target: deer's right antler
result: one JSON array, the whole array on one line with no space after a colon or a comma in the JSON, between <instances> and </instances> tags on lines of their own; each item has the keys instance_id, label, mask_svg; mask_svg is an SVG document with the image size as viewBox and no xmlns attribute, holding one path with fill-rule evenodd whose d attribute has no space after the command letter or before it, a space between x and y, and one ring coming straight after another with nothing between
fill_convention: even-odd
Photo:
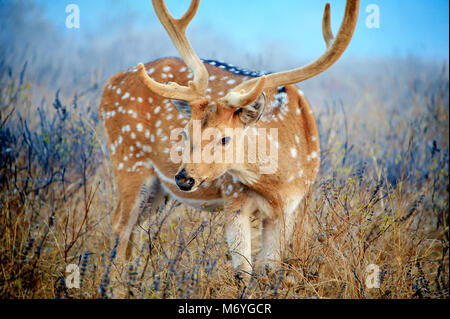
<instances>
[{"instance_id":1,"label":"deer's right antler","mask_svg":"<svg viewBox=\"0 0 450 319\"><path fill-rule=\"evenodd\" d=\"M191 69L194 75L193 81L189 81L188 86L182 86L176 83L162 84L152 79L147 73L143 64L139 62L138 69L140 77L150 90L166 98L182 100L189 102L205 98L204 93L208 86L208 73L206 68L192 48L186 35L186 29L198 10L200 0L192 0L187 12L179 19L175 19L169 12L163 0L152 0L153 6L158 17L187 66Z\"/></svg>"},{"instance_id":2,"label":"deer's right antler","mask_svg":"<svg viewBox=\"0 0 450 319\"><path fill-rule=\"evenodd\" d=\"M346 5L344 18L336 38L333 35L330 24L330 3L326 4L324 12L322 26L323 30L322 32L327 48L325 52L321 56L311 63L305 66L292 70L271 74L266 76L265 84L263 89L277 87L301 82L310 78L326 70L338 60L347 47L351 40L358 20L359 6L360 0L347 0ZM251 91L251 89L260 85L259 78L255 78L242 83L234 88L223 98L226 100L233 100L233 96L238 92L247 91Z\"/></svg>"}]
</instances>

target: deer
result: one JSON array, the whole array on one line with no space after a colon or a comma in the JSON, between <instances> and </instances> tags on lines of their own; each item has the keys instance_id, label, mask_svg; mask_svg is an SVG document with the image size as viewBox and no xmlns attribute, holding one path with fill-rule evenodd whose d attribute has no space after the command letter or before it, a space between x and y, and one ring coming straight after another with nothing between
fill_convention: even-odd
<instances>
[{"instance_id":1,"label":"deer","mask_svg":"<svg viewBox=\"0 0 450 319\"><path fill-rule=\"evenodd\" d=\"M346 0L344 19L335 37L330 26L330 3L325 4L322 25L322 32L326 47L325 52L311 63L295 69L274 73L260 73L239 68L221 61L203 60L198 57L187 38L186 29L198 11L200 0L192 0L187 10L179 20L171 15L163 0L152 0L154 10L181 57L162 58L130 69L113 76L105 85L98 112L104 123L104 131L118 191L117 207L112 215L113 233L120 238L116 257L128 261L136 244L135 227L149 211L153 211L168 197L193 208L208 211L221 211L226 221L225 236L231 255L235 277L247 278L253 274L250 218L255 215L261 219L261 270L268 271L275 270L282 260L285 251L293 236L293 227L297 218L297 208L315 180L320 167L320 152L319 133L312 110L304 94L295 85L327 70L339 59L351 42L359 14L359 0ZM171 160L173 153L180 152L190 155L203 150L209 145L213 145L221 157L228 150L233 149L241 137L228 134L230 128L248 132L266 130L275 132L264 135L264 139L273 145L279 160L271 173L262 173L260 168L268 159L263 156L249 162L247 155L243 161L193 161L187 156L178 161ZM208 139L194 138L196 126L205 130L210 128L218 131ZM238 148L245 153L251 146L249 142ZM174 141L171 134L178 129L178 140Z\"/></svg>"}]
</instances>

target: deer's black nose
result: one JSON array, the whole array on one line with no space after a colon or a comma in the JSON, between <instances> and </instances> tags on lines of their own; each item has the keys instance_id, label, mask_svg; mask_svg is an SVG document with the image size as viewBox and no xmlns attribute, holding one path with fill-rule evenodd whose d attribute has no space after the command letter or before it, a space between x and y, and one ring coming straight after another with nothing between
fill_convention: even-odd
<instances>
[{"instance_id":1,"label":"deer's black nose","mask_svg":"<svg viewBox=\"0 0 450 319\"><path fill-rule=\"evenodd\" d=\"M183 191L187 191L191 190L195 183L195 180L187 174L186 170L184 169L183 169L175 176L175 180L178 187Z\"/></svg>"}]
</instances>

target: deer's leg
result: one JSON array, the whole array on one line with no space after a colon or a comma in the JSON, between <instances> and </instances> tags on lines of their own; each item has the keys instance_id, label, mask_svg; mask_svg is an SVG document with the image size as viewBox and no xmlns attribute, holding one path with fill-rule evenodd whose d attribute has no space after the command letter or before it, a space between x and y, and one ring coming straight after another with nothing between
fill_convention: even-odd
<instances>
[{"instance_id":1,"label":"deer's leg","mask_svg":"<svg viewBox=\"0 0 450 319\"><path fill-rule=\"evenodd\" d=\"M243 279L248 279L252 273L251 248L251 233L250 216L254 210L251 204L246 199L240 198L240 200L230 201L231 200L225 201L225 211L227 222L225 229L226 236L229 249L230 249L235 273L236 277Z\"/></svg>"},{"instance_id":2,"label":"deer's leg","mask_svg":"<svg viewBox=\"0 0 450 319\"><path fill-rule=\"evenodd\" d=\"M118 205L112 219L112 224L115 237L119 236L119 243L117 251L117 256L118 260L127 261L127 249L129 242L130 236L134 226L135 226L142 211L143 205L147 199L142 191L143 188L151 188L153 184L157 182L157 177L152 171L148 170L141 174L129 173L117 176L117 181L119 196Z\"/></svg>"},{"instance_id":3,"label":"deer's leg","mask_svg":"<svg viewBox=\"0 0 450 319\"><path fill-rule=\"evenodd\" d=\"M297 209L291 210L293 211L281 213L279 217L275 219L267 218L262 221L262 235L261 239L262 251L262 261L263 271L271 271L280 267L280 263L283 255L290 243L292 239L295 220Z\"/></svg>"},{"instance_id":4,"label":"deer's leg","mask_svg":"<svg viewBox=\"0 0 450 319\"><path fill-rule=\"evenodd\" d=\"M160 181L156 178L152 178L145 182L141 189L141 197L143 200L141 203L140 212L136 223L131 232L127 252L127 257L128 259L136 257L136 253L138 253L142 250L144 243L146 243L149 238L149 232L151 224L151 218L160 208L164 198L164 192L161 187Z\"/></svg>"}]
</instances>

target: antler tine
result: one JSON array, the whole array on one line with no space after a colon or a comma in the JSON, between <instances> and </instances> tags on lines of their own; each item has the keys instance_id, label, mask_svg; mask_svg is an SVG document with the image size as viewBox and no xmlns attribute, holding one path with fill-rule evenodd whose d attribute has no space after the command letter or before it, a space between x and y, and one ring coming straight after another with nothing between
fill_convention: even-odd
<instances>
[{"instance_id":1,"label":"antler tine","mask_svg":"<svg viewBox=\"0 0 450 319\"><path fill-rule=\"evenodd\" d=\"M195 16L197 12L200 2L200 0L193 0L190 5L188 9L184 15L179 19L178 20L181 24L185 25L186 28L189 23L190 23Z\"/></svg>"},{"instance_id":2,"label":"antler tine","mask_svg":"<svg viewBox=\"0 0 450 319\"><path fill-rule=\"evenodd\" d=\"M231 90L222 100L229 106L237 108L242 107L249 105L257 99L260 95L264 89L266 81L266 76L258 77L256 84L247 91L243 90L237 91Z\"/></svg>"},{"instance_id":3,"label":"antler tine","mask_svg":"<svg viewBox=\"0 0 450 319\"><path fill-rule=\"evenodd\" d=\"M322 31L325 42L326 43L327 49L331 46L332 42L334 39L333 33L331 27L330 8L330 3L327 3L325 7L323 18L322 27Z\"/></svg>"},{"instance_id":4,"label":"antler tine","mask_svg":"<svg viewBox=\"0 0 450 319\"><path fill-rule=\"evenodd\" d=\"M173 82L169 84L162 84L153 80L147 73L143 64L139 62L138 67L138 73L141 79L146 86L153 91L167 98L181 100L190 101L194 99L193 96L192 88L183 86Z\"/></svg>"},{"instance_id":5,"label":"antler tine","mask_svg":"<svg viewBox=\"0 0 450 319\"><path fill-rule=\"evenodd\" d=\"M203 92L208 87L208 76L206 68L190 45L186 35L186 28L195 15L200 4L200 0L192 0L187 12L179 19L174 19L170 14L164 0L152 0L153 5L158 17L172 40L172 41L182 57L194 74L194 81L190 85L194 90Z\"/></svg>"},{"instance_id":6,"label":"antler tine","mask_svg":"<svg viewBox=\"0 0 450 319\"><path fill-rule=\"evenodd\" d=\"M176 24L178 28L182 31L184 31L195 16L197 11L201 0L192 0L189 7L182 17L178 19L174 18L170 13L166 5L164 0L152 0L153 5L156 13L157 13L159 19L168 20ZM163 23L164 27L167 25Z\"/></svg>"},{"instance_id":7,"label":"antler tine","mask_svg":"<svg viewBox=\"0 0 450 319\"><path fill-rule=\"evenodd\" d=\"M334 39L330 24L330 5L326 4L322 23L323 31L323 36L327 46L327 50L317 59L313 62L305 66L292 70L267 75L267 79L265 82L265 88L272 88L301 82L310 78L324 71L336 62L346 49L352 38L356 25L359 13L359 6L360 0L347 0L346 4L345 13L342 24L336 37ZM245 82L235 87L229 94L235 94L231 92L239 92L243 89L249 91L251 87L257 86L258 80L257 78Z\"/></svg>"},{"instance_id":8,"label":"antler tine","mask_svg":"<svg viewBox=\"0 0 450 319\"><path fill-rule=\"evenodd\" d=\"M192 48L186 36L186 28L195 16L199 6L200 0L192 0L188 9L184 15L179 19L175 19L169 12L165 4L164 0L152 0L153 6L158 17L187 66L191 69L194 75L193 81L189 81L187 88L174 83L169 85L158 83L148 76L142 64L139 64L139 74L144 83L153 91L158 94L167 98L177 99L181 100L190 101L203 98L208 85L208 73L206 68L195 52Z\"/></svg>"},{"instance_id":9,"label":"antler tine","mask_svg":"<svg viewBox=\"0 0 450 319\"><path fill-rule=\"evenodd\" d=\"M352 38L356 25L359 13L359 6L360 0L347 0L345 9L345 13L342 24L336 37L333 39L330 24L330 9L329 5L326 5L324 15L323 25L325 25L324 30L324 37L328 47L324 54L323 54L313 62L303 67L292 70L269 75L266 84L269 87L275 87L285 85L298 83L310 78L324 71L337 61L346 49Z\"/></svg>"}]
</instances>

